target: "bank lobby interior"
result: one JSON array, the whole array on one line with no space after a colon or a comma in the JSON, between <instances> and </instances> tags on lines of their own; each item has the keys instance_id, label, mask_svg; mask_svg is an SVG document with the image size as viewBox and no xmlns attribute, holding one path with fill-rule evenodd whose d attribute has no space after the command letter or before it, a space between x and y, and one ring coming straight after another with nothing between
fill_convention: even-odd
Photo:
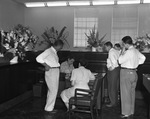
<instances>
[{"instance_id":1,"label":"bank lobby interior","mask_svg":"<svg viewBox=\"0 0 150 119\"><path fill-rule=\"evenodd\" d=\"M0 0L0 29L6 31L10 31L15 25L20 24L31 27L32 32L38 36L41 41L43 40L42 34L46 28L49 28L53 27L59 31L65 26L67 43L62 50L58 52L59 62L61 63L67 59L70 54L74 57L76 61L82 58L86 59L88 63L87 68L91 70L94 73L107 73L106 61L109 53L102 51L94 51L87 49L87 42L79 40L75 36L86 38L85 31L89 32L88 26L90 28L96 27L100 37L105 36L104 40L113 42L113 44L120 43L122 37L127 34L132 36L133 38L140 37L150 34L150 5L149 0L75 0L4 0ZM60 93L66 88L66 81L62 74L60 74L59 83L59 87L55 105L57 113L53 114L49 114L45 113L44 108L46 102L47 88L44 77L44 71L42 65L36 62L36 58L41 52L45 50L48 45L44 43L35 47L34 50L25 52L26 56L24 61L21 61L14 64L7 63L3 64L0 62L0 72L1 77L0 90L0 119L70 119L66 108L60 97ZM133 119L150 119L150 82L149 78L150 70L150 52L142 52L146 57L146 61L137 68L138 80L136 90L135 113ZM94 118L99 119L120 119L121 110L120 97L118 97L119 101L117 107L107 107L106 105L109 101L107 89L107 78L105 77L103 81L98 100L101 104L98 109L98 115L94 114ZM82 113L76 113L71 115L71 119L91 119L90 114ZM39 3L43 6L29 6L25 3ZM58 2L64 2L65 6L58 6ZM56 2L56 6L47 6L51 3ZM80 3L76 5L72 5L70 4L75 1ZM79 30L80 27L84 27L84 25L87 27L83 30ZM75 27L81 21L82 25ZM109 3L105 4L104 5L104 1ZM0 56L0 61L3 59ZM89 3L85 5L82 3ZM125 2L124 4L120 2Z\"/></svg>"}]
</instances>

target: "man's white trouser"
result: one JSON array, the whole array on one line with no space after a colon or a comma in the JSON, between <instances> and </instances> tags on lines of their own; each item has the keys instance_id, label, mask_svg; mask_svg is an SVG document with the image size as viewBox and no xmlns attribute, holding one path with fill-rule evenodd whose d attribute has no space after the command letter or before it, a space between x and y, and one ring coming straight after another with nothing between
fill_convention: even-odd
<instances>
[{"instance_id":1,"label":"man's white trouser","mask_svg":"<svg viewBox=\"0 0 150 119\"><path fill-rule=\"evenodd\" d=\"M45 77L46 83L48 87L47 97L45 109L47 111L52 111L54 108L55 103L57 95L59 82L59 75L60 71L59 73L59 68L54 68L50 69L50 70L45 72Z\"/></svg>"}]
</instances>

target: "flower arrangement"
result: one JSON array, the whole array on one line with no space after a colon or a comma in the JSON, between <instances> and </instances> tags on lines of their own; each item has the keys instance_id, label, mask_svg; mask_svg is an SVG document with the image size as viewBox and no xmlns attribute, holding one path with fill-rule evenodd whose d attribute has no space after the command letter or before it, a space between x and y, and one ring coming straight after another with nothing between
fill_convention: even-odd
<instances>
[{"instance_id":1,"label":"flower arrangement","mask_svg":"<svg viewBox=\"0 0 150 119\"><path fill-rule=\"evenodd\" d=\"M15 53L15 56L17 56L22 59L25 57L25 52L29 50L29 49L32 50L34 49L37 42L39 38L31 32L30 28L28 27L26 27L20 24L19 24L13 28L13 30L8 31L10 32L6 32L2 30L1 31L1 44L4 48L5 46L6 51Z\"/></svg>"},{"instance_id":2,"label":"flower arrangement","mask_svg":"<svg viewBox=\"0 0 150 119\"><path fill-rule=\"evenodd\" d=\"M41 44L46 43L48 43L50 46L54 44L53 43L57 40L61 40L67 44L69 48L69 43L67 42L67 38L69 34L70 33L66 32L65 31L67 27L65 25L61 30L60 32L53 27L50 28L46 28L42 35L42 37L43 37L45 41L41 41Z\"/></svg>"},{"instance_id":3,"label":"flower arrangement","mask_svg":"<svg viewBox=\"0 0 150 119\"><path fill-rule=\"evenodd\" d=\"M144 51L145 47L146 48L150 49L150 34L146 34L145 36L138 37L135 39L135 43L134 44L135 48L136 48L140 51Z\"/></svg>"},{"instance_id":4,"label":"flower arrangement","mask_svg":"<svg viewBox=\"0 0 150 119\"><path fill-rule=\"evenodd\" d=\"M92 47L96 47L101 46L102 47L105 42L104 39L106 35L106 33L103 37L99 38L99 32L96 30L95 25L93 29L89 31L89 35L88 36L86 32L85 35L86 35L88 39L87 38L88 46L87 47L91 48Z\"/></svg>"}]
</instances>

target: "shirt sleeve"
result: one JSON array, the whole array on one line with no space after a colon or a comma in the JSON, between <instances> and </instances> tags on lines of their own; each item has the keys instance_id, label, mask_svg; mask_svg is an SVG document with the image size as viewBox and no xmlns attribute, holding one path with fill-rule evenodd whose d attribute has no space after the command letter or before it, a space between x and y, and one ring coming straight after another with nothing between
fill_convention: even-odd
<instances>
[{"instance_id":1,"label":"shirt sleeve","mask_svg":"<svg viewBox=\"0 0 150 119\"><path fill-rule=\"evenodd\" d=\"M69 73L69 70L66 64L66 62L62 62L64 63L61 63L60 68L60 72L65 73Z\"/></svg>"},{"instance_id":2,"label":"shirt sleeve","mask_svg":"<svg viewBox=\"0 0 150 119\"><path fill-rule=\"evenodd\" d=\"M76 79L75 70L72 71L71 79L70 80L72 85L74 85L75 82L74 82Z\"/></svg>"},{"instance_id":3,"label":"shirt sleeve","mask_svg":"<svg viewBox=\"0 0 150 119\"><path fill-rule=\"evenodd\" d=\"M139 64L143 64L146 59L146 58L143 54L139 52Z\"/></svg>"},{"instance_id":4,"label":"shirt sleeve","mask_svg":"<svg viewBox=\"0 0 150 119\"><path fill-rule=\"evenodd\" d=\"M109 54L109 58L111 65L112 68L114 68L114 64L116 63L116 59L117 60L115 56L115 52L110 52Z\"/></svg>"},{"instance_id":5,"label":"shirt sleeve","mask_svg":"<svg viewBox=\"0 0 150 119\"><path fill-rule=\"evenodd\" d=\"M59 67L60 65L57 59L57 58L50 54L42 60L44 61L44 62L51 67Z\"/></svg>"},{"instance_id":6,"label":"shirt sleeve","mask_svg":"<svg viewBox=\"0 0 150 119\"><path fill-rule=\"evenodd\" d=\"M95 80L95 78L94 73L93 75L91 71L89 71L89 74L90 80Z\"/></svg>"},{"instance_id":7,"label":"shirt sleeve","mask_svg":"<svg viewBox=\"0 0 150 119\"><path fill-rule=\"evenodd\" d=\"M39 63L45 63L44 60L45 57L47 57L47 51L45 51L36 57L36 61Z\"/></svg>"},{"instance_id":8,"label":"shirt sleeve","mask_svg":"<svg viewBox=\"0 0 150 119\"><path fill-rule=\"evenodd\" d=\"M111 67L111 62L109 58L107 60L107 68Z\"/></svg>"}]
</instances>

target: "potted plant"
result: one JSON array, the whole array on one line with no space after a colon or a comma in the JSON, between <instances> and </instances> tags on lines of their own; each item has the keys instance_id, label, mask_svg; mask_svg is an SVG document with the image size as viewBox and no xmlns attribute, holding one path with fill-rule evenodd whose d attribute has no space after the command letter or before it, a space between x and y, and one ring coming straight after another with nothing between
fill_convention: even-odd
<instances>
[{"instance_id":1,"label":"potted plant","mask_svg":"<svg viewBox=\"0 0 150 119\"><path fill-rule=\"evenodd\" d=\"M30 51L34 50L35 47L39 38L37 37L39 36L34 35L30 29L29 27L24 26L20 24L16 25L13 29L14 30L11 30L7 32L6 32L2 30L1 31L1 43L2 47L3 47L7 50L4 53L10 52L13 53L15 60L17 60L19 58L20 61L24 61L26 56L24 55L26 55L26 51L27 51L31 50Z\"/></svg>"},{"instance_id":2,"label":"potted plant","mask_svg":"<svg viewBox=\"0 0 150 119\"><path fill-rule=\"evenodd\" d=\"M41 44L45 43L49 43L47 44L50 45L50 46L54 44L53 43L57 40L61 40L65 43L66 43L69 48L69 43L67 42L67 38L69 33L64 31L66 30L65 29L68 27L64 26L59 33L58 30L57 31L54 27L48 28L47 27L41 36L44 38L44 41L41 41Z\"/></svg>"},{"instance_id":3,"label":"potted plant","mask_svg":"<svg viewBox=\"0 0 150 119\"><path fill-rule=\"evenodd\" d=\"M106 33L103 37L99 38L99 32L96 30L95 25L93 29L89 31L89 36L86 32L85 34L87 37L88 46L87 47L91 49L93 50L91 51L95 51L99 49L97 48L101 48L101 50L104 43L105 43L104 39L106 35Z\"/></svg>"},{"instance_id":4,"label":"potted plant","mask_svg":"<svg viewBox=\"0 0 150 119\"><path fill-rule=\"evenodd\" d=\"M144 52L150 52L150 34L146 34L145 36L141 36L136 38L135 41L134 45L136 49L137 48L139 51Z\"/></svg>"}]
</instances>

